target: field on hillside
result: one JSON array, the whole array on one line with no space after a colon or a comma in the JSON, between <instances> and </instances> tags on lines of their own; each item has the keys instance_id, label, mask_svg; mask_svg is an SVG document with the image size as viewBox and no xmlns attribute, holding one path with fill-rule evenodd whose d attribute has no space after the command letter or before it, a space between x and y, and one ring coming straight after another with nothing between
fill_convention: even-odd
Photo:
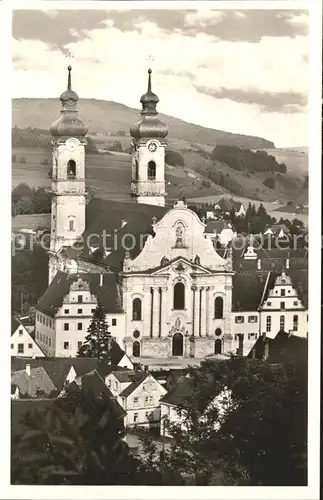
<instances>
[{"instance_id":1,"label":"field on hillside","mask_svg":"<svg viewBox=\"0 0 323 500\"><path fill-rule=\"evenodd\" d=\"M274 149L264 149L269 155L273 155L279 163L285 163L288 169L289 175L296 177L304 178L308 173L308 148L278 148Z\"/></svg>"}]
</instances>

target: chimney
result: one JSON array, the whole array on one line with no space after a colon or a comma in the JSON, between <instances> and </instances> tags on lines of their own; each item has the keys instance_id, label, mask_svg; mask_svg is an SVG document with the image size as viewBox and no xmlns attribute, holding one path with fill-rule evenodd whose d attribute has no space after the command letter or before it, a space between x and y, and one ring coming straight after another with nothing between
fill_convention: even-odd
<instances>
[{"instance_id":1,"label":"chimney","mask_svg":"<svg viewBox=\"0 0 323 500\"><path fill-rule=\"evenodd\" d=\"M285 268L288 269L290 268L290 261L288 257L286 260L286 263Z\"/></svg>"},{"instance_id":2,"label":"chimney","mask_svg":"<svg viewBox=\"0 0 323 500\"><path fill-rule=\"evenodd\" d=\"M99 286L102 287L103 285L103 273L100 273L100 279Z\"/></svg>"},{"instance_id":3,"label":"chimney","mask_svg":"<svg viewBox=\"0 0 323 500\"><path fill-rule=\"evenodd\" d=\"M261 259L257 259L257 269L260 270L261 270Z\"/></svg>"},{"instance_id":4,"label":"chimney","mask_svg":"<svg viewBox=\"0 0 323 500\"><path fill-rule=\"evenodd\" d=\"M25 369L26 372L29 377L31 376L31 365L28 363L27 362Z\"/></svg>"}]
</instances>

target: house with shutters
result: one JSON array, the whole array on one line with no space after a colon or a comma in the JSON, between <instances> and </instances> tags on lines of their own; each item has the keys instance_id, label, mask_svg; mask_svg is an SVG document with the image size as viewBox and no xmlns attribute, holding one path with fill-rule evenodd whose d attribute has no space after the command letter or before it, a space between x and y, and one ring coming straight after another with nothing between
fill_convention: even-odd
<instances>
[{"instance_id":1,"label":"house with shutters","mask_svg":"<svg viewBox=\"0 0 323 500\"><path fill-rule=\"evenodd\" d=\"M135 371L114 371L105 377L105 382L111 393L115 396L119 403L126 412L125 424L127 428L142 427L157 427L160 422L160 399L168 392L149 372Z\"/></svg>"}]
</instances>

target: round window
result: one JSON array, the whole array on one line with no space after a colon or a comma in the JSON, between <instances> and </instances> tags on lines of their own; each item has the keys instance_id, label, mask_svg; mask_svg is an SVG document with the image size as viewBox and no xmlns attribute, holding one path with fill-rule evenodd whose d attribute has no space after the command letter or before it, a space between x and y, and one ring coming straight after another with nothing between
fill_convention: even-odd
<instances>
[{"instance_id":1,"label":"round window","mask_svg":"<svg viewBox=\"0 0 323 500\"><path fill-rule=\"evenodd\" d=\"M220 336L222 333L221 329L219 328L218 327L215 331L215 335L218 336Z\"/></svg>"},{"instance_id":2,"label":"round window","mask_svg":"<svg viewBox=\"0 0 323 500\"><path fill-rule=\"evenodd\" d=\"M133 337L135 338L139 338L140 336L140 332L137 330L136 329L133 333Z\"/></svg>"}]
</instances>

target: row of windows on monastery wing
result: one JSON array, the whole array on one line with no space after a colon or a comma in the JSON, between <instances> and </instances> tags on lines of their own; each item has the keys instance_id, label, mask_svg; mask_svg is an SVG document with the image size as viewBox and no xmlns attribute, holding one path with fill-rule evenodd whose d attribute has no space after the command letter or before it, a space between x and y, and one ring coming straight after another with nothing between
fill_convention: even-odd
<instances>
[{"instance_id":1,"label":"row of windows on monastery wing","mask_svg":"<svg viewBox=\"0 0 323 500\"><path fill-rule=\"evenodd\" d=\"M174 286L173 303L173 310L185 310L185 288L184 284L180 283L176 283ZM142 321L142 302L140 298L135 298L132 303L132 321ZM223 301L222 297L216 297L214 301L214 319L223 319Z\"/></svg>"},{"instance_id":2,"label":"row of windows on monastery wing","mask_svg":"<svg viewBox=\"0 0 323 500\"><path fill-rule=\"evenodd\" d=\"M40 313L37 313L36 316L36 321L40 322L42 324L47 327L52 328L54 327L54 320L51 319L44 315Z\"/></svg>"},{"instance_id":3,"label":"row of windows on monastery wing","mask_svg":"<svg viewBox=\"0 0 323 500\"><path fill-rule=\"evenodd\" d=\"M156 163L153 161L149 161L147 165L147 179L150 180L156 180ZM139 180L139 166L137 158L135 161L135 179L138 180Z\"/></svg>"},{"instance_id":4,"label":"row of windows on monastery wing","mask_svg":"<svg viewBox=\"0 0 323 500\"><path fill-rule=\"evenodd\" d=\"M270 316L266 316L266 332L271 332L272 322L272 317ZM298 331L299 318L298 315L294 315L293 318L293 331ZM286 316L282 315L280 317L279 323L280 321L280 330L283 331L285 330L285 317Z\"/></svg>"}]
</instances>

